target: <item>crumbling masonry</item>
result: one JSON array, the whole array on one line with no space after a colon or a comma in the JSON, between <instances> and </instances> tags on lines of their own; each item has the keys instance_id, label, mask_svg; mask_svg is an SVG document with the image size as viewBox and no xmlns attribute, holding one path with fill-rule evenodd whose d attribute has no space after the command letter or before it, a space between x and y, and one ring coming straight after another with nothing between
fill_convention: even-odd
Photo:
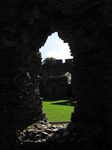
<instances>
[{"instance_id":1,"label":"crumbling masonry","mask_svg":"<svg viewBox=\"0 0 112 150\"><path fill-rule=\"evenodd\" d=\"M72 59L66 59L64 63L63 64L61 59L58 59L57 61L56 59L54 63L50 62L52 61L43 64L42 66L41 73L41 79L42 77L40 84L39 88L40 88L41 93L39 94L45 99L68 99L68 93L70 96L70 92L73 96L71 88L71 82L72 78L71 76L72 66L73 62Z\"/></svg>"},{"instance_id":2,"label":"crumbling masonry","mask_svg":"<svg viewBox=\"0 0 112 150\"><path fill-rule=\"evenodd\" d=\"M68 42L74 59L74 65L72 71L73 92L77 101L77 107L72 115L71 119L72 123L80 122L89 128L90 126L96 129L96 134L100 132L100 137L103 137L107 143L111 143L112 131L112 58L112 0L62 0L11 0L0 0L0 66L0 128L1 132L0 137L0 149L13 149L15 142L15 135L16 131L24 128L28 125L36 121L43 120L45 119L45 115L42 110L42 101L39 95L39 76L41 64L41 57L39 50L44 44L48 36L57 31L60 37L64 42Z\"/></svg>"}]
</instances>

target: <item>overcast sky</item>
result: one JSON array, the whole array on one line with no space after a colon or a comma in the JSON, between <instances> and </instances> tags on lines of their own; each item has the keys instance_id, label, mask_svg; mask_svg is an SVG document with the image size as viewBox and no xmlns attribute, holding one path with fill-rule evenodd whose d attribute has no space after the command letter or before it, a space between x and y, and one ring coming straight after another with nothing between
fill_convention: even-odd
<instances>
[{"instance_id":1,"label":"overcast sky","mask_svg":"<svg viewBox=\"0 0 112 150\"><path fill-rule=\"evenodd\" d=\"M70 50L68 44L69 43L63 43L63 42L58 36L57 32L54 33L50 36L48 38L45 44L40 50L42 57L43 61L46 57L53 57L57 59L62 59L64 62L66 58L67 59L72 58L72 56L70 56Z\"/></svg>"}]
</instances>

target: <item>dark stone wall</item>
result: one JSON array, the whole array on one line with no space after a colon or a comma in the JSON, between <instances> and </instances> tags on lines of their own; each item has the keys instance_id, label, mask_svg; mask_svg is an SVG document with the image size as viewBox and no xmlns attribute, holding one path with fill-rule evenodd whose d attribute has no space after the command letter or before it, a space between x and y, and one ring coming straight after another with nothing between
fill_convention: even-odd
<instances>
[{"instance_id":1,"label":"dark stone wall","mask_svg":"<svg viewBox=\"0 0 112 150\"><path fill-rule=\"evenodd\" d=\"M29 1L25 6L25 1L21 3L22 2L16 1L0 1L1 5L0 6L0 16L1 20L0 27L0 35L1 33L0 40L0 71L1 69L0 78L0 91L1 89L0 96L0 127L1 131L0 140L0 149L14 149L15 142L16 138L16 130L24 129L27 126L34 122L45 118L44 114L42 110L42 101L39 96L39 89L38 87L40 78L37 76L40 72L41 60L41 56L36 47L35 41L33 39L38 40L37 44L40 48L42 43L44 45L43 40L46 38L41 39L40 33L44 32L45 29L40 25L44 23L43 22L39 24L40 28L37 34L34 38L34 26L29 24L29 20L31 21L32 12L34 10L29 9L31 5ZM28 16L28 11L31 11L31 12ZM37 9L39 7L37 4ZM37 24L37 28L39 28L38 26ZM47 34L46 37L47 39Z\"/></svg>"},{"instance_id":2,"label":"dark stone wall","mask_svg":"<svg viewBox=\"0 0 112 150\"><path fill-rule=\"evenodd\" d=\"M67 79L68 80L66 76L65 77L65 73L69 72L71 75L73 63L73 59L66 59L64 63L63 63L61 59L60 60L56 60L56 61L52 63L53 62L48 62L43 64L41 70L41 75L40 92L41 92L40 95L45 99L55 99L53 100L60 99L68 99L67 88L67 84L71 84L72 83L67 83Z\"/></svg>"},{"instance_id":3,"label":"dark stone wall","mask_svg":"<svg viewBox=\"0 0 112 150\"><path fill-rule=\"evenodd\" d=\"M67 77L65 76L62 76L58 77L49 77L46 83L43 88L43 95L42 95L45 100L53 100L66 99L68 98L67 95L68 97L67 92L67 84L68 86L67 81Z\"/></svg>"},{"instance_id":4,"label":"dark stone wall","mask_svg":"<svg viewBox=\"0 0 112 150\"><path fill-rule=\"evenodd\" d=\"M74 76L73 74L74 80L74 87L75 95L78 101L78 107L80 107L76 109L81 110L76 113L77 116L74 115L73 117L74 121L76 119L80 120L84 122L89 122L89 124L95 124L95 122L100 123L104 123L106 115L106 108L104 96L105 96L104 82L103 77L104 79L104 74L105 70L103 56L103 50L101 49L95 49L95 50L84 53L80 57L75 59L74 62ZM79 68L80 65L80 70ZM85 106L87 107L82 107ZM88 113L89 112L91 113ZM81 117L82 116L84 117Z\"/></svg>"},{"instance_id":5,"label":"dark stone wall","mask_svg":"<svg viewBox=\"0 0 112 150\"><path fill-rule=\"evenodd\" d=\"M61 0L42 0L25 0L21 1L17 0L0 0L0 71L1 69L0 78L0 129L1 129L0 140L1 146L11 150L11 146L14 147L15 133L16 129L21 129L33 122L45 118L42 109L42 103L39 94L38 83L40 79L38 75L40 73L41 59L38 49L43 46L48 36L53 32L57 31L59 35L64 41L69 43L70 48L74 57L73 80L73 87L74 95L76 95L77 101L77 108L72 116L72 122L81 122L89 126L99 127L108 142L111 141L112 131L112 118L111 120L112 112L111 107L112 87L111 79L112 73L112 62L111 58L112 54L111 50L112 46L111 42L112 36L112 4L111 0L96 0L98 1L86 0L82 1L78 0Z\"/></svg>"},{"instance_id":6,"label":"dark stone wall","mask_svg":"<svg viewBox=\"0 0 112 150\"><path fill-rule=\"evenodd\" d=\"M64 64L61 59L60 60L56 60L56 62L52 63L51 62L43 64L42 67L41 72L41 76L44 81L45 82L46 82L49 76L55 76L55 77L63 75L67 72L71 73L72 69L73 61L72 59L66 59Z\"/></svg>"}]
</instances>

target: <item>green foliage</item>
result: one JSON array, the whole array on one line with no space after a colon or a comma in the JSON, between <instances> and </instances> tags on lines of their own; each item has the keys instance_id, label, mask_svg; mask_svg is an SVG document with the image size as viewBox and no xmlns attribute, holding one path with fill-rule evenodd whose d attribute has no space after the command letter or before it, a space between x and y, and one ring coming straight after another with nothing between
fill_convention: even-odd
<instances>
[{"instance_id":1,"label":"green foliage","mask_svg":"<svg viewBox=\"0 0 112 150\"><path fill-rule=\"evenodd\" d=\"M52 64L56 62L56 58L50 57L48 57L43 60L43 64L47 64L46 63L48 64L51 63Z\"/></svg>"},{"instance_id":2,"label":"green foliage","mask_svg":"<svg viewBox=\"0 0 112 150\"><path fill-rule=\"evenodd\" d=\"M71 105L69 100L56 100L54 101L43 101L43 109L46 114L46 116L48 119L48 121L53 122L57 122L70 121L71 115L72 111L73 113L74 107L75 104Z\"/></svg>"}]
</instances>

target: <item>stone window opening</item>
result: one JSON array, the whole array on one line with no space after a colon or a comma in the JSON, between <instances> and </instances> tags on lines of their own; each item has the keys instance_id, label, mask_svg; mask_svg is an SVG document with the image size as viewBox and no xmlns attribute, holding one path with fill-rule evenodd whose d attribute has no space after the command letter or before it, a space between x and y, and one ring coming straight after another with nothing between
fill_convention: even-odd
<instances>
[{"instance_id":1,"label":"stone window opening","mask_svg":"<svg viewBox=\"0 0 112 150\"><path fill-rule=\"evenodd\" d=\"M47 121L47 117L46 112L43 111L43 107L42 110L43 118L39 121L29 126L23 131L19 133L19 138L23 140L22 141L23 145L28 142L34 143L32 142L39 144L39 143L60 142L72 142L73 139L71 130L72 126L70 122L72 115L73 109L70 113L70 116L69 121L61 121L59 120L55 122L56 121L49 121L49 117ZM50 96L51 100L55 98L55 100L62 99L67 99L68 97L68 93L67 95L68 90L68 86L70 91L71 85L71 81L70 77L72 73L72 66L73 60L71 59L72 57L70 59L66 59L65 62L62 62L62 60L57 60L57 64L56 63L55 69L58 69L59 72L56 73L52 75L51 73L49 78L48 76L48 82L45 76L44 78L50 85L52 81L54 84L54 85L52 89L52 87L46 88L43 92L42 89L43 82L42 84L43 77L40 78L41 75L42 77L42 73L40 70L40 75L38 76L39 80L40 90L40 100L42 104L42 102L47 90L51 93L56 92L56 88L54 89L53 88L56 87L56 84L58 84L57 91L59 86L60 86L60 89L58 95L55 95L58 97L51 97ZM64 91L62 94L62 90L64 87ZM71 103L69 99L67 102ZM57 74L56 75L54 78L53 76L53 75ZM61 67L59 69L59 67L56 65L58 65ZM62 69L60 73L60 69ZM40 52L42 53L41 50ZM74 110L74 105L73 108ZM70 138L68 137L71 136ZM61 89L61 93L60 91ZM64 94L65 92L65 96ZM42 61L41 62L42 64ZM64 97L61 97L62 96ZM57 102L58 104L58 101Z\"/></svg>"},{"instance_id":2,"label":"stone window opening","mask_svg":"<svg viewBox=\"0 0 112 150\"><path fill-rule=\"evenodd\" d=\"M59 103L58 101L61 100L66 100L63 104L64 107L64 104L68 106L73 105L73 100L74 100L72 92L71 85L71 79L73 58L70 53L70 49L68 43L64 43L62 39L58 36L58 32L53 32L50 37L49 35L48 37L45 44L38 50L41 52L42 66L41 73L42 81L44 81L40 83L40 93L43 98L43 103L45 99L46 101L51 100L51 101L55 100L55 102ZM43 60L47 59L46 58L56 58L55 63L51 64L43 64ZM70 118L65 121L66 122L70 121L71 117L71 115L70 114ZM49 118L46 113L46 117L48 117L48 122L49 120ZM62 122L59 118L58 122ZM71 114L73 110L71 112L67 112ZM61 105L62 103L62 102L60 102ZM61 114L56 114L59 115ZM46 54L46 57L45 56ZM55 123L55 120L54 121Z\"/></svg>"}]
</instances>

